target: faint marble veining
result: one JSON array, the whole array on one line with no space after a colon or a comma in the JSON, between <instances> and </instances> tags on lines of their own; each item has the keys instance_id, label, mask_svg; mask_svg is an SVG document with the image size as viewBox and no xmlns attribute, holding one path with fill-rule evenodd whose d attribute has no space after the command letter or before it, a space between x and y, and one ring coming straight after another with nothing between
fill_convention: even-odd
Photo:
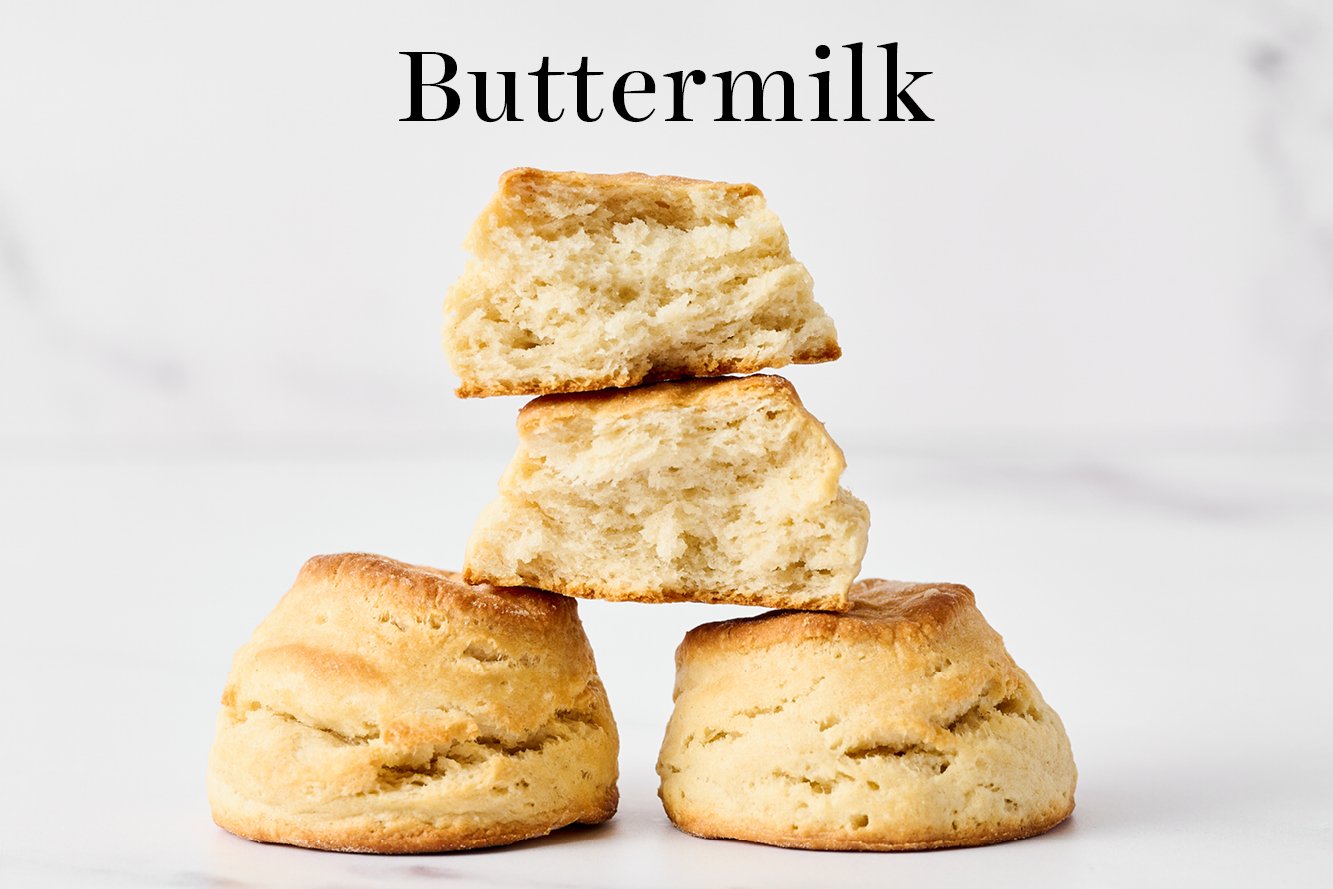
<instances>
[{"instance_id":1,"label":"faint marble veining","mask_svg":"<svg viewBox=\"0 0 1333 889\"><path fill-rule=\"evenodd\" d=\"M1256 301L1256 326L1292 370L1297 420L1322 424L1333 421L1333 40L1330 36L1329 4L1293 1L1259 3L1255 9L1264 36L1250 44L1248 62L1256 80L1258 101L1254 132L1259 157L1273 185L1275 202L1284 222L1283 245Z\"/></svg>"},{"instance_id":2,"label":"faint marble veining","mask_svg":"<svg viewBox=\"0 0 1333 889\"><path fill-rule=\"evenodd\" d=\"M28 254L16 228L0 205L0 296L8 294L11 299L18 301L29 301L35 296L36 288Z\"/></svg>"},{"instance_id":3,"label":"faint marble veining","mask_svg":"<svg viewBox=\"0 0 1333 889\"><path fill-rule=\"evenodd\" d=\"M23 343L32 354L54 356L99 378L102 384L120 382L136 390L145 387L162 392L179 392L189 384L188 368L180 356L160 352L151 353L100 334L67 315L43 285L42 276L10 213L0 203L0 317L4 322L3 334L11 343ZM67 395L71 402L77 400L77 392Z\"/></svg>"},{"instance_id":4,"label":"faint marble veining","mask_svg":"<svg viewBox=\"0 0 1333 889\"><path fill-rule=\"evenodd\" d=\"M12 873L18 881L12 885L178 887L185 889L246 889L260 884L200 870L176 870L140 857L91 863L64 856L60 858L21 857L0 855L0 872L8 876Z\"/></svg>"},{"instance_id":5,"label":"faint marble veining","mask_svg":"<svg viewBox=\"0 0 1333 889\"><path fill-rule=\"evenodd\" d=\"M1107 505L1118 504L1135 509L1191 520L1226 523L1260 522L1301 516L1333 514L1333 496L1318 490L1220 488L1190 482L1182 473L1158 465L1153 472L1133 461L1083 457L1045 460L1037 462L955 458L938 464L934 470L940 482L1037 499Z\"/></svg>"}]
</instances>

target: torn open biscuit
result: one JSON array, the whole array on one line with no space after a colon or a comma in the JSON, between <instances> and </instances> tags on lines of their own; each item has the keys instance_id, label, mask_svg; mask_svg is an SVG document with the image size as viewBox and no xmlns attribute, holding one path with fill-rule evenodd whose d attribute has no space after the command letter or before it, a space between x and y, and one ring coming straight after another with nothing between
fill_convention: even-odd
<instances>
[{"instance_id":1,"label":"torn open biscuit","mask_svg":"<svg viewBox=\"0 0 1333 889\"><path fill-rule=\"evenodd\" d=\"M208 792L216 823L248 839L346 851L401 853L450 850L502 844L541 835L574 822L599 823L611 817L617 805L617 732L573 600L536 590L469 586L457 575L369 554L318 556L306 562L292 588L237 654L226 686L208 771Z\"/></svg>"},{"instance_id":2,"label":"torn open biscuit","mask_svg":"<svg viewBox=\"0 0 1333 889\"><path fill-rule=\"evenodd\" d=\"M631 173L606 175L519 168L502 175L497 193L473 226L464 246L475 255L446 298L445 349L460 382L459 396L558 393L625 387L655 380L723 375L836 359L840 354L833 322L813 298L810 274L791 256L785 229L756 186Z\"/></svg>"},{"instance_id":3,"label":"torn open biscuit","mask_svg":"<svg viewBox=\"0 0 1333 889\"><path fill-rule=\"evenodd\" d=\"M856 583L847 613L771 612L758 617L706 624L689 632L678 650L675 706L659 756L660 796L669 817L681 829L695 835L817 849L907 850L992 843L1044 833L1073 810L1076 769L1062 723L977 609L967 587L866 580Z\"/></svg>"},{"instance_id":4,"label":"torn open biscuit","mask_svg":"<svg viewBox=\"0 0 1333 889\"><path fill-rule=\"evenodd\" d=\"M866 546L869 510L838 483L845 464L841 451L781 376L761 376L670 382L630 389L537 398L519 413L519 448L500 482L500 497L482 512L468 544L464 575L469 581L534 586L573 596L650 602L694 601L790 608L843 610Z\"/></svg>"}]
</instances>

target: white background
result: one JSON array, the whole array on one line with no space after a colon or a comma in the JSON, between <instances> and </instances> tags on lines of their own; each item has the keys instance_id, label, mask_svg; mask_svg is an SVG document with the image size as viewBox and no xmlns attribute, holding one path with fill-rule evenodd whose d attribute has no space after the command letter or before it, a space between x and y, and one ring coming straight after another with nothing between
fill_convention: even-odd
<instances>
[{"instance_id":1,"label":"white background","mask_svg":"<svg viewBox=\"0 0 1333 889\"><path fill-rule=\"evenodd\" d=\"M417 445L435 452L462 428L503 441L515 403L454 401L438 337L443 290L463 266L462 234L509 166L662 172L758 182L788 226L794 252L813 272L817 295L839 324L846 355L838 365L791 372L809 402L841 436L883 443L987 433L1103 435L1127 430L1193 436L1327 431L1333 422L1333 47L1322 3L1022 4L727 4L420 4L10 4L0 36L4 137L0 145L0 374L25 381L7 393L2 445L13 448L352 448ZM897 41L905 68L934 70L914 91L933 124L781 123L650 122L536 123L529 85L522 124L481 124L470 113L444 123L401 123L409 100L406 50L453 52L464 70L533 70L543 55L568 70L586 53L597 71L785 69L809 83L814 46ZM846 96L846 75L836 64L835 93Z\"/></svg>"},{"instance_id":2,"label":"white background","mask_svg":"<svg viewBox=\"0 0 1333 889\"><path fill-rule=\"evenodd\" d=\"M1004 4L289 4L0 2L0 569L8 618L0 663L7 716L0 869L26 885L351 885L474 879L499 884L803 885L817 878L1121 884L1130 880L1311 881L1333 861L1327 648L1333 503L1333 14L1324 3L1031 3ZM1068 724L1081 774L1077 815L1048 837L989 849L901 856L802 853L690 839L669 828L653 795L652 759L669 709L672 649L690 625L750 610L580 603L624 735L622 813L609 826L497 852L409 860L327 855L243 843L211 827L201 787L211 721L230 656L312 553L361 549L452 567L511 450L517 398L459 401L439 346L440 301L465 258L458 244L504 168L520 164L594 170L638 170L757 182L778 212L840 330L844 359L788 373L848 454L846 482L873 510L866 575L964 582ZM529 90L521 124L407 123L407 50L452 52L466 71L571 67L587 54L596 70L820 70L813 46L898 41L905 67L934 71L912 90L935 123L714 123L705 103L692 123L537 123Z\"/></svg>"}]
</instances>

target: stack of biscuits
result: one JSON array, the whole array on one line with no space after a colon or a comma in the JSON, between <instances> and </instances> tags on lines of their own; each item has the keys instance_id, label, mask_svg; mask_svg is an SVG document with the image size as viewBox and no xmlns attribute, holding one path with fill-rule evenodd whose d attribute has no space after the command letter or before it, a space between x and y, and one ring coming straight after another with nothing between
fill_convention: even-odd
<instances>
[{"instance_id":1,"label":"stack of biscuits","mask_svg":"<svg viewBox=\"0 0 1333 889\"><path fill-rule=\"evenodd\" d=\"M464 396L536 395L518 414L519 447L471 534L461 575L363 554L315 557L237 657L224 696L208 778L215 820L242 837L322 848L400 852L495 846L615 813L618 744L614 722L572 599L741 604L779 610L695 628L677 650L675 702L657 765L661 799L670 821L691 834L805 848L891 850L983 844L1043 833L1071 812L1076 772L1063 726L960 585L856 580L867 544L869 510L840 484L844 454L785 379L758 371L839 358L834 324L813 298L810 274L791 254L783 227L757 187L637 174L596 175L520 169L508 172L466 241L474 257L447 297L445 345Z\"/></svg>"}]
</instances>

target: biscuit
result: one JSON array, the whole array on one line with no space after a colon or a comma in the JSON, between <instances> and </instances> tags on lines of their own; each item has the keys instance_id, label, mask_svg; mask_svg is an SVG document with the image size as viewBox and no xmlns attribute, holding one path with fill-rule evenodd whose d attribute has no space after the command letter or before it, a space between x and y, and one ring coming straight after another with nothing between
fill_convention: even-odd
<instances>
[{"instance_id":1,"label":"biscuit","mask_svg":"<svg viewBox=\"0 0 1333 889\"><path fill-rule=\"evenodd\" d=\"M247 839L342 851L397 853L438 851L504 844L541 835L574 822L599 823L615 814L618 735L574 601L540 591L465 585L457 575L369 554L312 557L301 570L294 585L236 655L225 689L208 771L208 793L216 823Z\"/></svg>"},{"instance_id":2,"label":"biscuit","mask_svg":"<svg viewBox=\"0 0 1333 889\"><path fill-rule=\"evenodd\" d=\"M660 796L669 817L681 830L701 836L816 849L902 850L986 844L1037 835L1064 820L1073 809L1076 771L1064 726L976 608L967 587L862 580L853 588L853 608L845 613L772 612L752 618L706 624L689 632L678 650L675 706L659 756Z\"/></svg>"},{"instance_id":3,"label":"biscuit","mask_svg":"<svg viewBox=\"0 0 1333 889\"><path fill-rule=\"evenodd\" d=\"M844 462L842 452L781 376L667 382L633 389L539 397L519 412L519 448L500 482L500 497L482 512L468 544L464 574L469 581L534 586L573 596L646 602L689 601L841 610L864 553L869 519L867 507L838 485Z\"/></svg>"},{"instance_id":4,"label":"biscuit","mask_svg":"<svg viewBox=\"0 0 1333 889\"><path fill-rule=\"evenodd\" d=\"M811 277L790 254L785 229L756 186L631 173L603 175L519 168L502 175L497 193L473 226L464 245L474 256L446 297L444 344L463 397L589 391L667 379L714 376L837 359L840 353L833 322L813 299Z\"/></svg>"}]
</instances>

